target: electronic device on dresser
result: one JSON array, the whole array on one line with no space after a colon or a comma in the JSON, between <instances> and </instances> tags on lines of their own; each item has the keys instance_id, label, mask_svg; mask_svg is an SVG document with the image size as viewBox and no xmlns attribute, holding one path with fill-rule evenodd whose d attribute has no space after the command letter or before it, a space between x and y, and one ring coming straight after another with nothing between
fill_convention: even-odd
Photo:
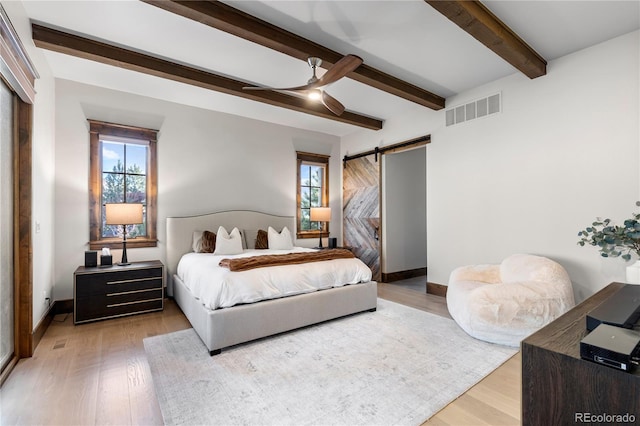
<instances>
[{"instance_id":1,"label":"electronic device on dresser","mask_svg":"<svg viewBox=\"0 0 640 426\"><path fill-rule=\"evenodd\" d=\"M602 323L614 326L626 328L634 328L637 324L640 318L640 285L625 284L620 290L587 314L586 319L586 325L588 332L593 330Z\"/></svg>"},{"instance_id":2,"label":"electronic device on dresser","mask_svg":"<svg viewBox=\"0 0 640 426\"><path fill-rule=\"evenodd\" d=\"M639 365L640 359L640 333L635 331L620 327L612 326L604 323L599 325L580 342L580 352L581 358L625 371L632 371Z\"/></svg>"}]
</instances>

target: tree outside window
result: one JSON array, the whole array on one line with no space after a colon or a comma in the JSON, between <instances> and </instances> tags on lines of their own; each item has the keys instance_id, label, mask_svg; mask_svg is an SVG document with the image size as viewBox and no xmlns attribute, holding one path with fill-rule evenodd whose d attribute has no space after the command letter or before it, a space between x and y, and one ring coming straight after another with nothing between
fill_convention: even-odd
<instances>
[{"instance_id":1,"label":"tree outside window","mask_svg":"<svg viewBox=\"0 0 640 426\"><path fill-rule=\"evenodd\" d=\"M143 224L129 225L127 229L127 237L132 238L146 235L146 211L147 177L146 173L148 158L148 144L118 142L104 138L101 142L102 150L102 238L123 238L123 226L115 225L106 225L105 204L110 203L138 203L143 205Z\"/></svg>"},{"instance_id":2,"label":"tree outside window","mask_svg":"<svg viewBox=\"0 0 640 426\"><path fill-rule=\"evenodd\" d=\"M318 229L328 233L328 223L320 223L310 221L310 211L311 207L317 207L328 206L328 168L329 156L299 152L297 154L297 238L318 238Z\"/></svg>"}]
</instances>

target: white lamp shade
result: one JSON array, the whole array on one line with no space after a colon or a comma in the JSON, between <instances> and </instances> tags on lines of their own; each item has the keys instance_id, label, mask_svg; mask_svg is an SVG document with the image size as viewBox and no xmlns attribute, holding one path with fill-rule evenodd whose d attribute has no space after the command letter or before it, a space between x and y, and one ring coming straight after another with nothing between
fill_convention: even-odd
<instances>
[{"instance_id":1,"label":"white lamp shade","mask_svg":"<svg viewBox=\"0 0 640 426\"><path fill-rule=\"evenodd\" d=\"M311 207L310 210L310 220L312 221L325 222L329 222L331 219L331 207Z\"/></svg>"},{"instance_id":2,"label":"white lamp shade","mask_svg":"<svg viewBox=\"0 0 640 426\"><path fill-rule=\"evenodd\" d=\"M139 224L143 223L143 204L127 203L117 203L113 204L106 204L106 225L120 225Z\"/></svg>"}]
</instances>

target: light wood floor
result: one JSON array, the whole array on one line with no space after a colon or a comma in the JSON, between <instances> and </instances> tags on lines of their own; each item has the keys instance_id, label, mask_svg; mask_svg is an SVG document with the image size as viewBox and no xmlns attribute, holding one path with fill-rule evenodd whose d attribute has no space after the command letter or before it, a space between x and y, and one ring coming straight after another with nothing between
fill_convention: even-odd
<instances>
[{"instance_id":1,"label":"light wood floor","mask_svg":"<svg viewBox=\"0 0 640 426\"><path fill-rule=\"evenodd\" d=\"M89 425L93 424L134 425L161 425L162 420L142 342L145 337L172 332L190 327L189 323L173 301L166 300L165 311L74 326L71 315L56 317L38 346L32 358L21 360L0 390L0 425ZM521 363L519 353L429 420L424 425L516 425L520 423ZM413 290L380 283L378 292L380 297L440 315L449 317L444 299Z\"/></svg>"}]
</instances>

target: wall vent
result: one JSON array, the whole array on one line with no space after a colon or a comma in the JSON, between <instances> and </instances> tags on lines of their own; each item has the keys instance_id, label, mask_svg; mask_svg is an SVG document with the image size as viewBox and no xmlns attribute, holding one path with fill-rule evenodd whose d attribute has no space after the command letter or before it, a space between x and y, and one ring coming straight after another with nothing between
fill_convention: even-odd
<instances>
[{"instance_id":1,"label":"wall vent","mask_svg":"<svg viewBox=\"0 0 640 426\"><path fill-rule=\"evenodd\" d=\"M498 93L466 104L447 109L445 112L445 122L447 127L450 126L490 115L497 113L501 111L501 95Z\"/></svg>"}]
</instances>

